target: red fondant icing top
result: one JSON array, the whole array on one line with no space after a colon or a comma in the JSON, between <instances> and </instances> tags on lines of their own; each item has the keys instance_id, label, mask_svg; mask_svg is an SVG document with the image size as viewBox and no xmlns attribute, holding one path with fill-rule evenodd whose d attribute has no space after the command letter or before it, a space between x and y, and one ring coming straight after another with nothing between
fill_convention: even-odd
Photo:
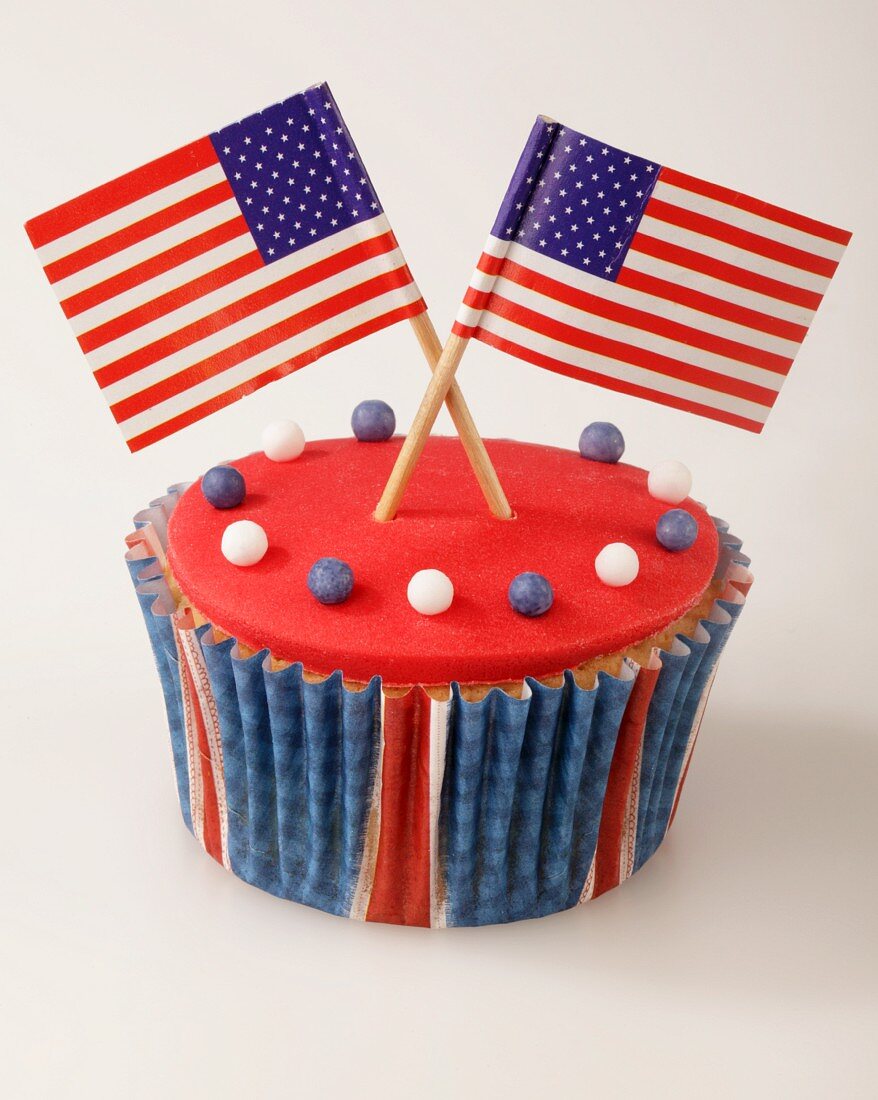
<instances>
[{"instance_id":1,"label":"red fondant icing top","mask_svg":"<svg viewBox=\"0 0 878 1100\"><path fill-rule=\"evenodd\" d=\"M360 443L352 439L314 441L297 461L276 464L258 452L233 463L246 479L247 495L240 507L220 511L207 504L197 483L182 496L170 520L168 554L171 569L186 598L221 629L254 649L268 647L277 658L302 662L307 670L327 674L340 668L346 678L365 681L377 673L389 684L461 682L486 683L552 674L624 648L662 630L697 604L712 577L719 553L716 530L707 513L690 499L683 504L699 521L698 541L686 552L664 550L655 537L656 519L671 506L650 498L643 469L585 461L576 452L503 440L487 441L487 447L517 518L508 522L490 517L458 439L431 437L396 519L383 525L371 517L401 444L398 438L385 443ZM326 555L347 561L355 575L355 588L346 603L325 607L312 598L305 581L313 561ZM420 615L407 603L407 584L414 571L439 568L452 579L456 595L449 611L431 618ZM237 519L252 519L266 530L270 547L261 562L245 569L229 563L219 550L223 529ZM554 606L541 618L525 618L511 609L506 594L512 577L527 570L545 574L555 590ZM626 588L609 588L597 579L592 563L602 547L617 540L631 544L640 556L640 576Z\"/></svg>"}]
</instances>

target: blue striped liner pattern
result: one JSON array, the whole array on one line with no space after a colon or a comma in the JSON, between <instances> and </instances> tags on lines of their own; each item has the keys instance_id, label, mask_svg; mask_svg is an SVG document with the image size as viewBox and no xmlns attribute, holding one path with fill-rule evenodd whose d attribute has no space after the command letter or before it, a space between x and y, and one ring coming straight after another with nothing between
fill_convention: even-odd
<instances>
[{"instance_id":1,"label":"blue striped liner pattern","mask_svg":"<svg viewBox=\"0 0 878 1100\"><path fill-rule=\"evenodd\" d=\"M233 872L246 881L276 895L339 915L348 915L359 875L376 767L380 756L380 683L376 678L362 692L344 690L340 673L321 683L308 683L299 664L272 672L267 650L242 659L229 639L214 643L210 628L202 628L201 646L217 706L223 750L229 830L229 855Z\"/></svg>"},{"instance_id":2,"label":"blue striped liner pattern","mask_svg":"<svg viewBox=\"0 0 878 1100\"><path fill-rule=\"evenodd\" d=\"M531 697L515 700L496 688L478 703L465 703L455 685L449 723L440 830L446 884L447 924L459 926L501 923L550 914L577 904L594 856L605 789L617 733L634 680L600 673L592 690L580 689L569 671L560 689L548 687L535 680L526 681Z\"/></svg>"}]
</instances>

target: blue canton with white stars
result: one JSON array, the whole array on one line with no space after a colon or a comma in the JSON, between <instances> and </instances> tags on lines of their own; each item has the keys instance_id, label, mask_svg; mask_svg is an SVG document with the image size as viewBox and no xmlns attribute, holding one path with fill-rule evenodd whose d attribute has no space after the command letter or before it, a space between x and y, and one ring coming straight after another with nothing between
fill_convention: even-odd
<instances>
[{"instance_id":1,"label":"blue canton with white stars","mask_svg":"<svg viewBox=\"0 0 878 1100\"><path fill-rule=\"evenodd\" d=\"M575 268L610 281L616 280L661 170L662 166L555 123L540 118L533 128L493 228L493 235L519 244Z\"/></svg>"},{"instance_id":2,"label":"blue canton with white stars","mask_svg":"<svg viewBox=\"0 0 878 1100\"><path fill-rule=\"evenodd\" d=\"M262 259L268 264L382 213L382 207L327 85L321 84L209 135Z\"/></svg>"}]
</instances>

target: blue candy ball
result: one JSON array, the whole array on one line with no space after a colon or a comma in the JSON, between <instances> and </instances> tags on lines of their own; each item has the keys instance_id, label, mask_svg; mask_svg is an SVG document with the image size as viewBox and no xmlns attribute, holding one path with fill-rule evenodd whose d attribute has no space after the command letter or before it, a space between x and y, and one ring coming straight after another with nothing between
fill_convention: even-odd
<instances>
[{"instance_id":1,"label":"blue candy ball","mask_svg":"<svg viewBox=\"0 0 878 1100\"><path fill-rule=\"evenodd\" d=\"M344 602L351 593L354 583L354 575L349 565L338 559L330 557L324 557L315 562L308 573L307 586L316 599L323 604L331 605Z\"/></svg>"},{"instance_id":2,"label":"blue candy ball","mask_svg":"<svg viewBox=\"0 0 878 1100\"><path fill-rule=\"evenodd\" d=\"M351 420L351 426L358 441L372 442L389 440L393 435L396 427L396 421L393 409L385 402L381 400L366 400L358 404L354 409Z\"/></svg>"},{"instance_id":3,"label":"blue candy ball","mask_svg":"<svg viewBox=\"0 0 878 1100\"><path fill-rule=\"evenodd\" d=\"M658 541L667 549L673 551L685 550L691 547L696 540L698 533L698 522L687 510L674 508L664 513L657 522L656 533Z\"/></svg>"},{"instance_id":4,"label":"blue candy ball","mask_svg":"<svg viewBox=\"0 0 878 1100\"><path fill-rule=\"evenodd\" d=\"M245 497L246 490L245 481L241 473L231 466L220 465L209 469L202 477L201 486L202 492L206 500L214 507L220 509L232 508L242 503Z\"/></svg>"},{"instance_id":5,"label":"blue candy ball","mask_svg":"<svg viewBox=\"0 0 878 1100\"><path fill-rule=\"evenodd\" d=\"M588 425L582 432L579 442L579 450L583 458L606 463L617 463L624 453L625 443L621 431L614 425L607 422L595 422Z\"/></svg>"},{"instance_id":6,"label":"blue candy ball","mask_svg":"<svg viewBox=\"0 0 878 1100\"><path fill-rule=\"evenodd\" d=\"M508 592L509 601L513 609L520 614L530 617L537 617L547 612L553 604L553 590L551 584L543 575L533 572L525 572L516 576L510 584Z\"/></svg>"}]
</instances>

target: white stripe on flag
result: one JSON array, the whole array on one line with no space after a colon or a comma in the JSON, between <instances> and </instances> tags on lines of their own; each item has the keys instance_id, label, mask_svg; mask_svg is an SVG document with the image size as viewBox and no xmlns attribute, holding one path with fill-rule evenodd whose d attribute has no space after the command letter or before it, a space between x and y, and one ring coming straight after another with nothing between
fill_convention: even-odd
<instances>
[{"instance_id":1,"label":"white stripe on flag","mask_svg":"<svg viewBox=\"0 0 878 1100\"><path fill-rule=\"evenodd\" d=\"M732 205L667 182L660 176L652 193L652 197L726 223L737 228L760 235L829 260L839 261L845 250L845 246L792 227Z\"/></svg>"},{"instance_id":2,"label":"white stripe on flag","mask_svg":"<svg viewBox=\"0 0 878 1100\"><path fill-rule=\"evenodd\" d=\"M814 311L692 270L638 251L632 248L625 257L624 268L656 277L688 289L692 289L711 295L729 303L753 310L799 325L807 327L813 318Z\"/></svg>"},{"instance_id":3,"label":"white stripe on flag","mask_svg":"<svg viewBox=\"0 0 878 1100\"><path fill-rule=\"evenodd\" d=\"M784 375L717 354L637 328L581 311L500 276L494 287L495 294L548 318L596 336L615 340L650 352L713 371L724 376L779 391L784 380Z\"/></svg>"},{"instance_id":4,"label":"white stripe on flag","mask_svg":"<svg viewBox=\"0 0 878 1100\"><path fill-rule=\"evenodd\" d=\"M697 232L649 216L649 206L640 223L638 232L674 245L689 249L702 255L790 285L822 295L829 284L829 279L720 241Z\"/></svg>"},{"instance_id":5,"label":"white stripe on flag","mask_svg":"<svg viewBox=\"0 0 878 1100\"><path fill-rule=\"evenodd\" d=\"M126 439L130 440L148 430L166 422L175 416L222 394L274 367L281 365L315 347L360 325L418 301L420 294L416 284L412 282L353 308L270 348L166 400L123 422L120 426Z\"/></svg>"},{"instance_id":6,"label":"white stripe on flag","mask_svg":"<svg viewBox=\"0 0 878 1100\"><path fill-rule=\"evenodd\" d=\"M120 208L46 244L37 250L40 262L45 266L133 224L174 204L199 193L225 180L225 175L220 165L216 163Z\"/></svg>"},{"instance_id":7,"label":"white stripe on flag","mask_svg":"<svg viewBox=\"0 0 878 1100\"><path fill-rule=\"evenodd\" d=\"M590 275L520 245L513 245L509 247L508 260L591 296L647 312L654 316L687 325L709 334L732 340L791 359L795 356L800 344L678 304L617 283Z\"/></svg>"},{"instance_id":8,"label":"white stripe on flag","mask_svg":"<svg viewBox=\"0 0 878 1100\"><path fill-rule=\"evenodd\" d=\"M482 271L477 268L474 273L471 279L470 284L476 291L487 292L491 290L496 277Z\"/></svg>"},{"instance_id":9,"label":"white stripe on flag","mask_svg":"<svg viewBox=\"0 0 878 1100\"><path fill-rule=\"evenodd\" d=\"M331 297L380 274L403 267L405 262L401 252L397 250L365 260L267 307L213 332L106 388L105 396L111 404L151 384L292 316ZM204 318L216 310L233 305L252 293L268 288L298 271L297 254L292 254L202 298L89 353L88 361L95 371L139 350L164 337L173 335L186 325Z\"/></svg>"},{"instance_id":10,"label":"white stripe on flag","mask_svg":"<svg viewBox=\"0 0 878 1100\"><path fill-rule=\"evenodd\" d=\"M521 247L507 240L499 239L492 234L488 236L482 251L496 258L503 258L511 248Z\"/></svg>"},{"instance_id":11,"label":"white stripe on flag","mask_svg":"<svg viewBox=\"0 0 878 1100\"><path fill-rule=\"evenodd\" d=\"M76 335L80 336L101 325L183 286L195 279L205 275L246 254L258 252L249 233L243 233L238 236L128 290L115 295L103 302L71 318L70 323Z\"/></svg>"},{"instance_id":12,"label":"white stripe on flag","mask_svg":"<svg viewBox=\"0 0 878 1100\"><path fill-rule=\"evenodd\" d=\"M764 423L769 411L767 407L699 385L669 377L639 366L635 366L576 348L538 333L486 311L481 316L480 325L482 329L502 339L507 339L529 350L555 359L587 372L593 372L637 386L650 388L658 392Z\"/></svg>"},{"instance_id":13,"label":"white stripe on flag","mask_svg":"<svg viewBox=\"0 0 878 1100\"><path fill-rule=\"evenodd\" d=\"M101 260L54 283L53 287L59 299L63 300L91 288L109 278L153 258L163 252L236 218L242 218L237 202L232 199L228 199Z\"/></svg>"},{"instance_id":14,"label":"white stripe on flag","mask_svg":"<svg viewBox=\"0 0 878 1100\"><path fill-rule=\"evenodd\" d=\"M497 238L489 234L486 240L482 251L495 258L504 258L511 247L511 242ZM477 267L471 279L471 285L475 284L476 289L483 292L490 292L496 280L496 276L483 273ZM461 303L456 316L456 322L469 327L477 323L467 319L472 315L472 311L465 303Z\"/></svg>"},{"instance_id":15,"label":"white stripe on flag","mask_svg":"<svg viewBox=\"0 0 878 1100\"><path fill-rule=\"evenodd\" d=\"M251 235L245 232L232 240L133 288L129 291L115 296L73 319L76 333L80 335L162 295L247 253L256 251ZM382 235L390 230L386 216L381 214L350 227L324 240L299 250L288 257L293 263L288 272L307 267L358 243ZM267 267L275 268L285 261L279 260Z\"/></svg>"}]
</instances>

